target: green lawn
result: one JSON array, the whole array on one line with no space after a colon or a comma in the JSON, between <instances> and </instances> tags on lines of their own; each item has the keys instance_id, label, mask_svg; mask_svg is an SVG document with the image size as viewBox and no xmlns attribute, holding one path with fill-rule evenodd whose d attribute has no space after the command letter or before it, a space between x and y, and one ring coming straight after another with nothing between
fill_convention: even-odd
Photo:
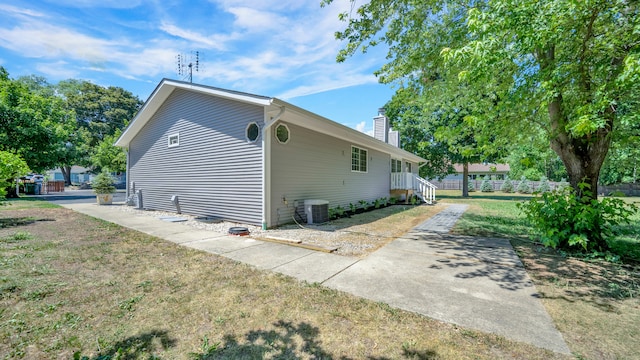
<instances>
[{"instance_id":1,"label":"green lawn","mask_svg":"<svg viewBox=\"0 0 640 360\"><path fill-rule=\"evenodd\" d=\"M531 195L509 194L498 192L491 193L471 192L469 198L462 198L460 191L438 191L437 197L439 201L446 203L462 203L470 205L469 209L455 226L454 233L476 236L491 236L513 238L530 238L530 226L515 204L531 199ZM640 212L636 212L632 218L630 224L626 224L619 227L621 232L610 244L613 252L622 256L624 261L640 262ZM626 202L640 205L640 197L623 198Z\"/></svg>"}]
</instances>

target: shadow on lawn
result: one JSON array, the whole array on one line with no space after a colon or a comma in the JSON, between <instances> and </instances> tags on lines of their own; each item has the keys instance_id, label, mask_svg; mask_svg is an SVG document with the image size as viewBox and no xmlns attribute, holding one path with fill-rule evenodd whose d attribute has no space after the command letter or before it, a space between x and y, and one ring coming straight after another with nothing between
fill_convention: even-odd
<instances>
[{"instance_id":1,"label":"shadow on lawn","mask_svg":"<svg viewBox=\"0 0 640 360\"><path fill-rule=\"evenodd\" d=\"M156 330L136 336L130 337L115 343L109 348L99 352L99 354L92 357L84 356L78 352L74 354L74 360L96 360L119 359L125 360L142 358L142 355L152 354L175 346L176 340L169 337L167 330ZM149 355L149 359L154 358Z\"/></svg>"},{"instance_id":2,"label":"shadow on lawn","mask_svg":"<svg viewBox=\"0 0 640 360\"><path fill-rule=\"evenodd\" d=\"M352 358L343 356L335 357L323 349L317 338L319 334L318 328L304 322L294 325L293 323L280 320L273 324L276 328L272 330L253 330L244 335L246 342L240 343L237 337L229 334L224 337L224 343L211 345L207 343L203 352L190 354L192 359L230 359L245 358L258 359L267 357L281 359L298 359L302 358L333 359L347 360ZM424 351L408 349L404 349L403 356L407 359L436 359L436 353L428 350ZM372 360L384 360L389 358L381 357L367 357Z\"/></svg>"},{"instance_id":3,"label":"shadow on lawn","mask_svg":"<svg viewBox=\"0 0 640 360\"><path fill-rule=\"evenodd\" d=\"M35 218L31 217L21 217L17 218L0 218L0 229L5 228L23 226L32 224L36 222L37 221Z\"/></svg>"},{"instance_id":4,"label":"shadow on lawn","mask_svg":"<svg viewBox=\"0 0 640 360\"><path fill-rule=\"evenodd\" d=\"M573 258L562 256L555 250L527 242L514 240L513 244L521 254L521 258L528 272L540 281L556 289L553 294L541 294L545 298L560 298L570 302L578 301L586 301L609 310L612 305L611 300L621 300L629 298L637 298L640 294L640 264L626 264L612 263L600 260L590 261L586 259Z\"/></svg>"},{"instance_id":5,"label":"shadow on lawn","mask_svg":"<svg viewBox=\"0 0 640 360\"><path fill-rule=\"evenodd\" d=\"M39 219L31 217L21 217L19 218L0 218L0 229L12 227L16 227L34 224L34 223L38 222L57 221L54 219L47 218Z\"/></svg>"},{"instance_id":6,"label":"shadow on lawn","mask_svg":"<svg viewBox=\"0 0 640 360\"><path fill-rule=\"evenodd\" d=\"M428 269L440 270L446 267L457 270L454 276L461 279L486 278L494 282L501 288L513 291L529 288L533 286L526 273L517 255L507 239L479 237L473 237L445 234L415 234L409 233L402 238L406 240L413 240L418 250L433 253L437 256L436 263L432 264Z\"/></svg>"}]
</instances>

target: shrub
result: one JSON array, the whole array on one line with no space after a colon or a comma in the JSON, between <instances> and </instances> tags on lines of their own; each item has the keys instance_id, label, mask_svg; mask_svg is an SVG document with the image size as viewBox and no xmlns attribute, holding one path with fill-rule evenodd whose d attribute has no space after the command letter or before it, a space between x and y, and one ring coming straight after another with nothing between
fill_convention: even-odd
<instances>
[{"instance_id":1,"label":"shrub","mask_svg":"<svg viewBox=\"0 0 640 360\"><path fill-rule=\"evenodd\" d=\"M529 182L526 178L525 176L522 176L520 181L517 187L517 191L518 193L529 194L532 192L531 186Z\"/></svg>"},{"instance_id":2,"label":"shrub","mask_svg":"<svg viewBox=\"0 0 640 360\"><path fill-rule=\"evenodd\" d=\"M514 187L513 182L509 179L508 175L505 179L504 183L501 186L500 190L503 192L507 193L511 193L514 191Z\"/></svg>"},{"instance_id":3,"label":"shrub","mask_svg":"<svg viewBox=\"0 0 640 360\"><path fill-rule=\"evenodd\" d=\"M540 183L537 189L535 190L539 193L543 193L551 191L551 188L548 179L544 176L542 176L540 180Z\"/></svg>"},{"instance_id":4,"label":"shrub","mask_svg":"<svg viewBox=\"0 0 640 360\"><path fill-rule=\"evenodd\" d=\"M334 209L337 216L337 217L341 217L344 216L345 212L345 209L340 206L338 206Z\"/></svg>"},{"instance_id":5,"label":"shrub","mask_svg":"<svg viewBox=\"0 0 640 360\"><path fill-rule=\"evenodd\" d=\"M548 247L587 252L603 252L609 249L608 241L614 237L617 224L630 223L630 217L639 209L634 204L627 204L621 199L606 198L601 201L593 198L588 184L580 183L578 192L568 187L556 191L543 193L540 197L536 197L517 205L531 224L535 234L539 236L541 243Z\"/></svg>"},{"instance_id":6,"label":"shrub","mask_svg":"<svg viewBox=\"0 0 640 360\"><path fill-rule=\"evenodd\" d=\"M93 178L91 184L92 188L96 194L110 194L115 192L116 190L115 186L113 185L115 181L113 177L105 170Z\"/></svg>"},{"instance_id":7,"label":"shrub","mask_svg":"<svg viewBox=\"0 0 640 360\"><path fill-rule=\"evenodd\" d=\"M397 203L397 199L394 197L390 197L389 200L389 204L393 205Z\"/></svg>"},{"instance_id":8,"label":"shrub","mask_svg":"<svg viewBox=\"0 0 640 360\"><path fill-rule=\"evenodd\" d=\"M362 207L363 210L367 210L369 206L369 203L365 200L360 200L359 202Z\"/></svg>"},{"instance_id":9,"label":"shrub","mask_svg":"<svg viewBox=\"0 0 640 360\"><path fill-rule=\"evenodd\" d=\"M609 196L612 197L624 197L626 196L625 193L619 190L617 190L609 193Z\"/></svg>"},{"instance_id":10,"label":"shrub","mask_svg":"<svg viewBox=\"0 0 640 360\"><path fill-rule=\"evenodd\" d=\"M468 183L468 191L470 192L474 192L475 190L474 182L473 180L469 180Z\"/></svg>"},{"instance_id":11,"label":"shrub","mask_svg":"<svg viewBox=\"0 0 640 360\"><path fill-rule=\"evenodd\" d=\"M357 209L357 206L355 204L351 203L349 204L350 210L353 213L355 213Z\"/></svg>"},{"instance_id":12,"label":"shrub","mask_svg":"<svg viewBox=\"0 0 640 360\"><path fill-rule=\"evenodd\" d=\"M480 191L483 192L493 192L493 187L492 182L489 180L489 176L485 176L481 184Z\"/></svg>"}]
</instances>

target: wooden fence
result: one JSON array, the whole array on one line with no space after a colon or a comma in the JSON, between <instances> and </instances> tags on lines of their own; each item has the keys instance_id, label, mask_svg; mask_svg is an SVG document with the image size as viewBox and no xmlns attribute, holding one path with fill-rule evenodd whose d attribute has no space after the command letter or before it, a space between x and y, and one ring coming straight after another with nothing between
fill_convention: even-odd
<instances>
[{"instance_id":1,"label":"wooden fence","mask_svg":"<svg viewBox=\"0 0 640 360\"><path fill-rule=\"evenodd\" d=\"M65 188L65 184L64 180L57 180L53 181L47 181L43 183L43 186L41 192L43 194L45 194L53 192L64 192Z\"/></svg>"}]
</instances>

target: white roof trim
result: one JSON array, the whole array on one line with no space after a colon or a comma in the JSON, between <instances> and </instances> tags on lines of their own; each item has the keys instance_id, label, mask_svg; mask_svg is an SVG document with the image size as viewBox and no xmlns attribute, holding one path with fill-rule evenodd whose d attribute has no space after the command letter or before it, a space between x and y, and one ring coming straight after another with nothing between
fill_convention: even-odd
<instances>
[{"instance_id":1,"label":"white roof trim","mask_svg":"<svg viewBox=\"0 0 640 360\"><path fill-rule=\"evenodd\" d=\"M425 162L425 159L394 146L381 141L361 132L278 99L222 89L167 79L163 79L116 142L115 146L128 147L129 143L152 117L176 88L261 106L269 108L268 111L275 111L285 107L285 112L281 118L282 121L291 123L331 136L347 141L353 144L377 150L416 163Z\"/></svg>"}]
</instances>

